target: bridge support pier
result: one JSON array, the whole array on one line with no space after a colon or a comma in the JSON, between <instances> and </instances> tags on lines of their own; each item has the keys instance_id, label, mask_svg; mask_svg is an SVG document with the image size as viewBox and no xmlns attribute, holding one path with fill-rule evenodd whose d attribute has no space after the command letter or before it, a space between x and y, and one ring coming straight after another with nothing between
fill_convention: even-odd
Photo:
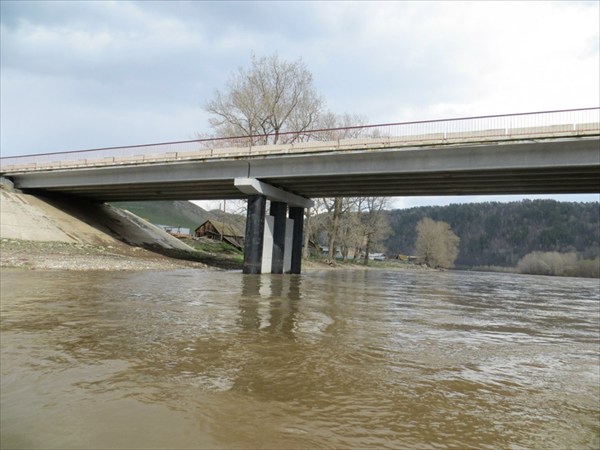
<instances>
[{"instance_id":1,"label":"bridge support pier","mask_svg":"<svg viewBox=\"0 0 600 450\"><path fill-rule=\"evenodd\" d=\"M286 192L255 179L244 178L235 180L235 186L243 192L249 195L246 229L243 273L248 274L273 273L290 273L297 274L301 273L304 209L313 205L311 200ZM265 215L267 198L271 202L270 215ZM289 204L289 218L286 216Z\"/></svg>"},{"instance_id":2,"label":"bridge support pier","mask_svg":"<svg viewBox=\"0 0 600 450\"><path fill-rule=\"evenodd\" d=\"M270 214L273 218L273 243L272 258L271 273L281 274L284 270L284 256L286 249L286 221L287 204L283 202L271 201L270 208Z\"/></svg>"},{"instance_id":3,"label":"bridge support pier","mask_svg":"<svg viewBox=\"0 0 600 450\"><path fill-rule=\"evenodd\" d=\"M248 199L246 226L245 235L243 273L248 274L260 274L263 256L264 233L265 223L265 218L266 196L262 195L251 195Z\"/></svg>"},{"instance_id":4,"label":"bridge support pier","mask_svg":"<svg viewBox=\"0 0 600 450\"><path fill-rule=\"evenodd\" d=\"M290 274L300 274L301 272L303 238L304 209L306 208L300 207L290 207L289 212L289 217L293 221L292 242L291 249Z\"/></svg>"}]
</instances>

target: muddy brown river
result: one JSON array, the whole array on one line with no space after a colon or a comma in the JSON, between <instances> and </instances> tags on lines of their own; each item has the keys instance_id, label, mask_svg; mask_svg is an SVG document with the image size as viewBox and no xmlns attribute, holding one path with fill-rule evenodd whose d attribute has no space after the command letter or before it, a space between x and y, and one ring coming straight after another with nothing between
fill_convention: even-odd
<instances>
[{"instance_id":1,"label":"muddy brown river","mask_svg":"<svg viewBox=\"0 0 600 450\"><path fill-rule=\"evenodd\" d=\"M180 270L164 272L57 272L1 270L1 448L227 448L562 449L597 449L600 445L600 289L598 280L464 272L358 271L323 271L294 276L245 276L239 273Z\"/></svg>"}]
</instances>

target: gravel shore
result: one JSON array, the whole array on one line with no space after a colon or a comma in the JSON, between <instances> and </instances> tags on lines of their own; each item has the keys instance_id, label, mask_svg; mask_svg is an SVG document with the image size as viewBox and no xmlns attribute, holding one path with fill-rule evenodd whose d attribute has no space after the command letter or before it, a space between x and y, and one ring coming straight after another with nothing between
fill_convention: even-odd
<instances>
[{"instance_id":1,"label":"gravel shore","mask_svg":"<svg viewBox=\"0 0 600 450\"><path fill-rule=\"evenodd\" d=\"M166 257L141 248L120 246L120 248L56 242L43 242L6 239L0 239L0 267L9 268L84 271L89 270L169 270L182 268L214 269L203 263Z\"/></svg>"},{"instance_id":2,"label":"gravel shore","mask_svg":"<svg viewBox=\"0 0 600 450\"><path fill-rule=\"evenodd\" d=\"M6 239L0 239L0 268L17 268L33 270L54 270L87 271L101 270L110 271L171 270L185 268L191 268L207 270L241 270L241 263L225 256L200 252L193 254L180 255L180 259L169 257L137 247L133 247L120 243L118 247L56 242L47 242ZM382 268L399 270L409 268L404 265L394 264L372 264L368 266L348 263L336 264L329 264L325 262L304 260L302 264L302 271L306 273L327 270L364 270ZM415 266L409 266L414 270L425 270Z\"/></svg>"}]
</instances>

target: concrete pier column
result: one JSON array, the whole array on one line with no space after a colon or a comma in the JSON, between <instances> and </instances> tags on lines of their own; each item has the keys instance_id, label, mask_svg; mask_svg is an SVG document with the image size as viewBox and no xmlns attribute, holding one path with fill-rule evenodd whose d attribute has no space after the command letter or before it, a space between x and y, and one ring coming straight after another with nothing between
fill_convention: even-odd
<instances>
[{"instance_id":1,"label":"concrete pier column","mask_svg":"<svg viewBox=\"0 0 600 450\"><path fill-rule=\"evenodd\" d=\"M243 272L245 274L260 274L261 270L263 251L266 201L266 196L262 195L249 195L248 200L247 215L245 235L245 242Z\"/></svg>"},{"instance_id":2,"label":"concrete pier column","mask_svg":"<svg viewBox=\"0 0 600 450\"><path fill-rule=\"evenodd\" d=\"M285 242L285 248L283 264L283 273L291 273L292 246L294 225L294 220L286 217Z\"/></svg>"},{"instance_id":3,"label":"concrete pier column","mask_svg":"<svg viewBox=\"0 0 600 450\"><path fill-rule=\"evenodd\" d=\"M277 274L282 274L284 265L285 239L286 228L287 204L283 202L275 201L271 201L270 211L270 215L274 217L273 244L272 263L271 272Z\"/></svg>"},{"instance_id":4,"label":"concrete pier column","mask_svg":"<svg viewBox=\"0 0 600 450\"><path fill-rule=\"evenodd\" d=\"M303 233L304 209L314 206L314 201L283 190L253 178L236 178L233 185L249 197L248 204L248 214L246 230L246 248L244 258L244 273L266 273L270 270L274 273L285 273L301 274L301 268ZM267 198L272 202L271 214L265 218L265 207ZM285 216L285 209L290 205L289 220ZM267 228L263 235L260 230L265 230L265 224ZM257 203L260 196L260 208Z\"/></svg>"},{"instance_id":5,"label":"concrete pier column","mask_svg":"<svg viewBox=\"0 0 600 450\"><path fill-rule=\"evenodd\" d=\"M265 215L265 222L263 238L263 249L261 269L261 273L272 273L273 247L274 223L274 217L270 215Z\"/></svg>"},{"instance_id":6,"label":"concrete pier column","mask_svg":"<svg viewBox=\"0 0 600 450\"><path fill-rule=\"evenodd\" d=\"M294 222L293 230L291 256L291 268L290 273L295 274L301 274L303 236L304 207L289 207L289 216Z\"/></svg>"}]
</instances>

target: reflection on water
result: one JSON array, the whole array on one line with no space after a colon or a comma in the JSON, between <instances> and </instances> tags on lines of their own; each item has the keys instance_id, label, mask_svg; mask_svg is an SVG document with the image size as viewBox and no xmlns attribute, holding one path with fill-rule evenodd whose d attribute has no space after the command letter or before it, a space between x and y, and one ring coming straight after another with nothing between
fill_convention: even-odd
<instances>
[{"instance_id":1,"label":"reflection on water","mask_svg":"<svg viewBox=\"0 0 600 450\"><path fill-rule=\"evenodd\" d=\"M236 273L185 270L153 273L78 273L2 271L1 448L518 448L596 448L600 445L599 330L599 288L596 280L589 280L454 272L331 271L293 276L246 276Z\"/></svg>"}]
</instances>

